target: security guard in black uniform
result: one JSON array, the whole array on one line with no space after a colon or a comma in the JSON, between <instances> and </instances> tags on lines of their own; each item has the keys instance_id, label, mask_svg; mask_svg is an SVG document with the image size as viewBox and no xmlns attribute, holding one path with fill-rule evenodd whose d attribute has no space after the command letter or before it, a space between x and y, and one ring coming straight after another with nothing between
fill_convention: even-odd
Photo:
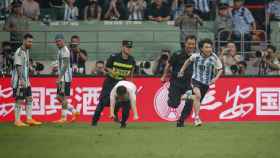
<instances>
[{"instance_id":1,"label":"security guard in black uniform","mask_svg":"<svg viewBox=\"0 0 280 158\"><path fill-rule=\"evenodd\" d=\"M195 52L196 44L196 37L192 35L185 37L185 45L184 49L179 52L181 53L174 53L171 57L168 64L166 65L163 76L162 76L160 81L165 82L167 74L171 71L170 85L168 91L169 91L168 98L168 105L169 107L176 108L180 105L181 101L181 97L187 90L191 90L192 64L187 68L182 78L178 78L177 75L185 61ZM187 100L183 109L180 117L177 122L177 127L184 127L184 122L186 118L190 115L192 108L192 102L191 100Z\"/></svg>"},{"instance_id":2,"label":"security guard in black uniform","mask_svg":"<svg viewBox=\"0 0 280 158\"><path fill-rule=\"evenodd\" d=\"M96 110L92 119L92 126L97 126L98 121L100 117L100 115L103 110L105 106L109 106L110 104L110 95L111 91L116 84L121 80L125 80L126 78L130 76L132 77L136 62L133 56L129 55L131 54L133 42L131 41L124 40L123 42L122 40L122 48L120 53L116 53L110 56L106 64L106 71L108 72L105 81L104 81L102 90L99 99L99 103L97 106Z\"/></svg>"}]
</instances>

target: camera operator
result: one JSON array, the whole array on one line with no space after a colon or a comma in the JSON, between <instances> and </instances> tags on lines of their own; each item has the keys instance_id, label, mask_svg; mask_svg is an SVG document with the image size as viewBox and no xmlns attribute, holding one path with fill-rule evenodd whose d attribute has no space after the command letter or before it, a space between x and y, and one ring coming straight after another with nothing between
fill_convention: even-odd
<instances>
[{"instance_id":1,"label":"camera operator","mask_svg":"<svg viewBox=\"0 0 280 158\"><path fill-rule=\"evenodd\" d=\"M88 57L87 56L87 52L79 47L80 43L80 37L76 35L75 35L71 37L70 50L71 58L71 62L72 70L74 74L85 74L86 72L86 62Z\"/></svg>"},{"instance_id":2,"label":"camera operator","mask_svg":"<svg viewBox=\"0 0 280 158\"><path fill-rule=\"evenodd\" d=\"M256 56L258 59L254 66L259 66L259 75L279 75L280 73L280 55L276 52L276 48L274 46L270 45L268 45L266 49L263 51L258 51L256 52Z\"/></svg>"},{"instance_id":3,"label":"camera operator","mask_svg":"<svg viewBox=\"0 0 280 158\"><path fill-rule=\"evenodd\" d=\"M153 74L156 75L162 75L164 71L166 64L167 64L170 57L171 52L169 52L171 51L167 49L163 49L161 52L161 54L159 58L157 59L156 60L153 65Z\"/></svg>"},{"instance_id":4,"label":"camera operator","mask_svg":"<svg viewBox=\"0 0 280 158\"><path fill-rule=\"evenodd\" d=\"M224 65L224 71L225 75L228 75L239 74L237 73L239 69L238 65L241 61L241 56L237 54L237 51L235 43L231 41L229 41L226 46L226 48L222 49L222 50L220 54L220 58L222 62Z\"/></svg>"},{"instance_id":5,"label":"camera operator","mask_svg":"<svg viewBox=\"0 0 280 158\"><path fill-rule=\"evenodd\" d=\"M40 72L44 70L44 65L42 63L38 62L34 62L33 59L30 59L30 63L29 70L30 75L40 75Z\"/></svg>"},{"instance_id":6,"label":"camera operator","mask_svg":"<svg viewBox=\"0 0 280 158\"><path fill-rule=\"evenodd\" d=\"M140 63L140 75L143 76L149 76L153 75L153 73L151 67L152 65L150 61L144 61Z\"/></svg>"},{"instance_id":7,"label":"camera operator","mask_svg":"<svg viewBox=\"0 0 280 158\"><path fill-rule=\"evenodd\" d=\"M233 75L245 75L246 74L247 64L245 61L241 61L236 64L237 65L232 65L230 68L232 72Z\"/></svg>"},{"instance_id":8,"label":"camera operator","mask_svg":"<svg viewBox=\"0 0 280 158\"><path fill-rule=\"evenodd\" d=\"M12 50L11 45L9 42L5 41L4 43L3 41L1 48L2 48L0 52L0 73L3 74L10 74L11 71L13 66L13 54Z\"/></svg>"}]
</instances>

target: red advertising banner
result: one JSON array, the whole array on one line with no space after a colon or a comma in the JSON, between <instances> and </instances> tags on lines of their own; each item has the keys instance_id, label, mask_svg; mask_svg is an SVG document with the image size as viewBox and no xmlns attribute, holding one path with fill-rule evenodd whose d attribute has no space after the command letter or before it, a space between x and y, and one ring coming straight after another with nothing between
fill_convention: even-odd
<instances>
[{"instance_id":1,"label":"red advertising banner","mask_svg":"<svg viewBox=\"0 0 280 158\"><path fill-rule=\"evenodd\" d=\"M231 121L280 121L280 78L259 78L222 78L217 81L215 85L211 85L209 90L203 101L201 108L201 117L204 122ZM184 105L183 100L177 109L169 108L167 104L169 83L162 84L159 78L149 78L139 77L134 80L139 92L137 96L137 105L141 122L152 122L175 121L177 120ZM56 99L56 77L33 77L31 80L33 100L33 111L34 117L41 121L52 121L58 119L61 113L61 107ZM71 96L68 101L75 108L82 114L77 121L90 122L98 103L98 98L100 94L104 78L94 77L75 77L72 83ZM14 100L12 97L12 89L10 83L10 78L0 78L0 122L13 121L14 117L13 111L14 109ZM109 108L106 108L102 114L102 121L109 121ZM25 107L23 106L22 114L25 114Z\"/></svg>"}]
</instances>

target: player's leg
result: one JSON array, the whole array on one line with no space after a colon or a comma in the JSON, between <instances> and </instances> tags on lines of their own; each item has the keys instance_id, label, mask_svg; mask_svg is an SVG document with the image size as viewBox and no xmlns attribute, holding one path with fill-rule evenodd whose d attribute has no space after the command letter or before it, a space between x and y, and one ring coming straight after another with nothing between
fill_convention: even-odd
<instances>
[{"instance_id":1,"label":"player's leg","mask_svg":"<svg viewBox=\"0 0 280 158\"><path fill-rule=\"evenodd\" d=\"M168 88L169 93L168 94L168 106L172 108L176 108L180 105L181 101L180 96L181 98L181 94L179 90L180 89L180 85L177 84L175 80L171 80L170 83L169 90Z\"/></svg>"},{"instance_id":2,"label":"player's leg","mask_svg":"<svg viewBox=\"0 0 280 158\"><path fill-rule=\"evenodd\" d=\"M193 98L194 112L195 116L194 119L195 126L197 126L201 125L201 121L199 116L201 101L201 91L199 87L194 87L193 90L194 93Z\"/></svg>"},{"instance_id":3,"label":"player's leg","mask_svg":"<svg viewBox=\"0 0 280 158\"><path fill-rule=\"evenodd\" d=\"M190 116L193 106L193 100L187 99L185 102L184 108L183 109L181 113L181 115L177 122L177 127L184 127L184 121Z\"/></svg>"},{"instance_id":4,"label":"player's leg","mask_svg":"<svg viewBox=\"0 0 280 158\"><path fill-rule=\"evenodd\" d=\"M121 102L116 102L114 110L114 116L115 114L114 120L115 122L119 122L118 113L121 106Z\"/></svg>"},{"instance_id":5,"label":"player's leg","mask_svg":"<svg viewBox=\"0 0 280 158\"><path fill-rule=\"evenodd\" d=\"M80 113L71 105L68 103L68 98L70 97L71 87L71 82L65 82L64 92L65 96L65 101L63 102L66 102L67 110L68 112L69 110L72 114L72 117L69 122L72 122L76 120Z\"/></svg>"},{"instance_id":6,"label":"player's leg","mask_svg":"<svg viewBox=\"0 0 280 158\"><path fill-rule=\"evenodd\" d=\"M106 105L109 104L109 99L105 97L101 97L99 101L99 104L97 106L92 119L92 124L93 126L97 126L97 122L99 121L101 114L101 113Z\"/></svg>"},{"instance_id":7,"label":"player's leg","mask_svg":"<svg viewBox=\"0 0 280 158\"><path fill-rule=\"evenodd\" d=\"M99 104L98 104L92 119L92 124L93 126L97 126L97 122L99 121L101 114L101 113L103 110L105 106L110 104L110 95L111 91L117 82L111 79L108 78L104 81L103 86L99 99Z\"/></svg>"},{"instance_id":8,"label":"player's leg","mask_svg":"<svg viewBox=\"0 0 280 158\"><path fill-rule=\"evenodd\" d=\"M193 100L189 99L185 99L185 104L180 116L180 117L177 121L177 127L184 127L184 123L186 119L190 116L192 110L193 104ZM186 93L186 91L193 89L192 88L190 84L189 82L186 86L186 83L184 82L183 84L182 82L179 90L180 92L180 98L179 98L181 101L181 97Z\"/></svg>"},{"instance_id":9,"label":"player's leg","mask_svg":"<svg viewBox=\"0 0 280 158\"><path fill-rule=\"evenodd\" d=\"M129 117L129 113L131 106L130 107L130 102L128 101L120 103L122 104L122 117L121 124L121 128L125 128L127 124L127 121Z\"/></svg>"},{"instance_id":10,"label":"player's leg","mask_svg":"<svg viewBox=\"0 0 280 158\"><path fill-rule=\"evenodd\" d=\"M15 116L15 123L14 121L15 126L20 127L24 127L28 126L28 125L22 122L20 118L21 112L21 105L23 104L25 96L24 91L24 89L22 88L16 87L18 88L13 89L13 95L15 98L14 112Z\"/></svg>"},{"instance_id":11,"label":"player's leg","mask_svg":"<svg viewBox=\"0 0 280 158\"><path fill-rule=\"evenodd\" d=\"M26 122L30 125L41 125L42 123L37 121L32 118L32 109L33 103L32 94L31 87L28 87L26 90L26 97L27 95L26 100L27 104L26 105L26 110L27 120Z\"/></svg>"},{"instance_id":12,"label":"player's leg","mask_svg":"<svg viewBox=\"0 0 280 158\"><path fill-rule=\"evenodd\" d=\"M62 106L61 114L61 118L59 120L52 122L55 123L66 123L67 119L67 103L68 105L67 98L65 96L65 82L61 82L58 84L57 93L57 98L59 102Z\"/></svg>"}]
</instances>

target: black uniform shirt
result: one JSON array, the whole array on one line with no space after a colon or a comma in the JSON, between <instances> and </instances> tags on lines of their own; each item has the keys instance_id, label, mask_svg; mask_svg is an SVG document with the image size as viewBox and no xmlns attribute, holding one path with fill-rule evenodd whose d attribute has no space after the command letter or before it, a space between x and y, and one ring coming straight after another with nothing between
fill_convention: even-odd
<instances>
[{"instance_id":1,"label":"black uniform shirt","mask_svg":"<svg viewBox=\"0 0 280 158\"><path fill-rule=\"evenodd\" d=\"M118 80L122 80L129 76L132 72L136 64L135 58L129 55L128 58L129 59L123 59L121 53L114 53L116 54L111 55L107 61L106 66L107 68L111 68L116 73L112 74L110 73L108 76L111 78Z\"/></svg>"}]
</instances>

